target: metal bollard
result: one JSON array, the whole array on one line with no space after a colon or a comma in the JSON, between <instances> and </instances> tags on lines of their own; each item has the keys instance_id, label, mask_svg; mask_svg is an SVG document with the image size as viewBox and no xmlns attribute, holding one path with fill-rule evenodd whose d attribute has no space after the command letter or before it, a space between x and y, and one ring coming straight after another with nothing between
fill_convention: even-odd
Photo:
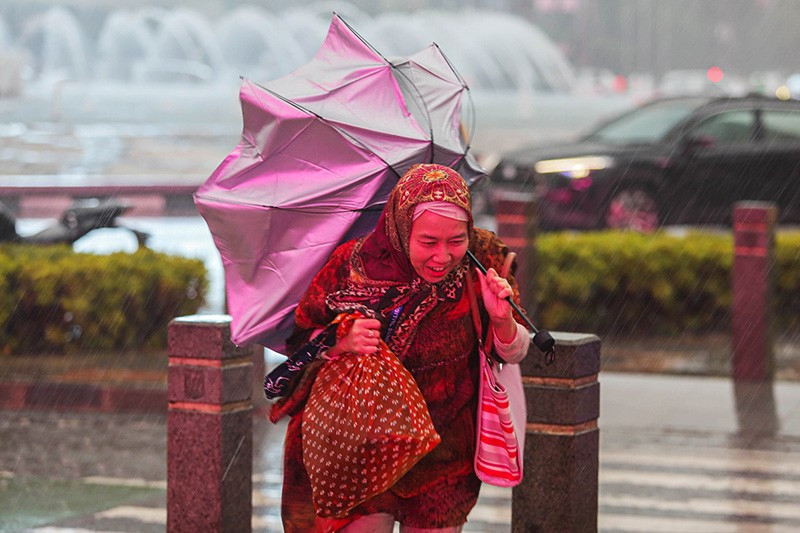
<instances>
[{"instance_id":1,"label":"metal bollard","mask_svg":"<svg viewBox=\"0 0 800 533\"><path fill-rule=\"evenodd\" d=\"M600 368L600 340L596 335L553 332L557 348L557 357L552 365L546 366L540 352L534 346L521 365L527 408L527 427L524 451L524 475L522 483L512 490L512 531L522 533L548 532L552 531L582 533L597 532L598 498L599 445L598 419L600 402L598 376Z\"/></svg>"},{"instance_id":2,"label":"metal bollard","mask_svg":"<svg viewBox=\"0 0 800 533\"><path fill-rule=\"evenodd\" d=\"M196 315L173 319L169 326L167 489L167 532L251 532L252 502L252 407L251 403L253 347L236 348L230 340L230 317Z\"/></svg>"}]
</instances>

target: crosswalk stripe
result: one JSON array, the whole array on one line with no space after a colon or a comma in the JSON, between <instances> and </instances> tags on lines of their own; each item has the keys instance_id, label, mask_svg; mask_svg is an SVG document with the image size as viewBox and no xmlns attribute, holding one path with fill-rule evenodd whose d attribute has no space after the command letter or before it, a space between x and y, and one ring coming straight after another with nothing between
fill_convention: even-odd
<instances>
[{"instance_id":1,"label":"crosswalk stripe","mask_svg":"<svg viewBox=\"0 0 800 533\"><path fill-rule=\"evenodd\" d=\"M279 493L276 495L266 493L262 491L253 491L252 504L255 507L279 507L281 503L281 497Z\"/></svg>"},{"instance_id":2,"label":"crosswalk stripe","mask_svg":"<svg viewBox=\"0 0 800 533\"><path fill-rule=\"evenodd\" d=\"M691 498L681 501L639 497L628 495L613 496L599 495L599 505L607 507L620 507L646 510L669 511L677 511L683 513L697 513L716 514L730 516L767 516L778 519L791 519L800 521L800 507L795 503L762 502L738 499L734 500L703 498Z\"/></svg>"},{"instance_id":3,"label":"crosswalk stripe","mask_svg":"<svg viewBox=\"0 0 800 533\"><path fill-rule=\"evenodd\" d=\"M105 531L94 529L87 529L72 527L60 527L46 526L44 527L38 527L35 529L31 529L25 530L34 533L121 533L114 531Z\"/></svg>"},{"instance_id":4,"label":"crosswalk stripe","mask_svg":"<svg viewBox=\"0 0 800 533\"><path fill-rule=\"evenodd\" d=\"M778 525L738 519L724 520L711 520L689 519L674 517L658 517L605 514L600 513L598 520L598 529L605 530L657 533L691 532L716 533L740 533L744 531L748 533L796 533L796 527Z\"/></svg>"},{"instance_id":5,"label":"crosswalk stripe","mask_svg":"<svg viewBox=\"0 0 800 533\"><path fill-rule=\"evenodd\" d=\"M711 448L689 455L613 452L601 453L598 527L605 530L663 532L688 531L770 533L796 531L800 522L800 506L789 500L800 495L800 483L791 478L800 472L800 454L776 452L754 453L750 450L720 450L718 455ZM279 472L267 472L253 475L253 528L263 532L281 532L282 525L277 512L280 507L282 478ZM483 529L494 531L510 527L512 489L483 484L478 504L469 515L467 531L473 533ZM167 524L166 508L123 505L93 514L96 520L122 519L151 524ZM86 484L166 489L166 480L153 481L92 476L82 479ZM691 491L690 496L677 499L658 497L658 489ZM83 533L80 529L49 528L33 529L37 533ZM649 497L626 493L626 489L613 485L627 485L647 489ZM763 496L752 502L746 496L727 498L714 492ZM793 527L771 524L765 526L764 520L792 522ZM668 471L681 468L695 471ZM783 501L769 501L769 496ZM757 475L778 477L768 479Z\"/></svg>"},{"instance_id":6,"label":"crosswalk stripe","mask_svg":"<svg viewBox=\"0 0 800 533\"><path fill-rule=\"evenodd\" d=\"M167 513L166 508L131 506L119 506L103 511L94 514L96 519L129 519L136 520L140 522L156 524L167 524Z\"/></svg>"},{"instance_id":7,"label":"crosswalk stripe","mask_svg":"<svg viewBox=\"0 0 800 533\"><path fill-rule=\"evenodd\" d=\"M254 484L263 483L269 483L282 484L283 478L282 474L275 472L265 472L263 473L257 473L252 476L252 481Z\"/></svg>"},{"instance_id":8,"label":"crosswalk stripe","mask_svg":"<svg viewBox=\"0 0 800 533\"><path fill-rule=\"evenodd\" d=\"M641 454L618 452L605 453L600 455L601 468L604 463L615 463L636 466L655 466L663 468L674 468L678 467L693 468L702 468L734 472L745 470L786 475L800 475L800 454L788 454L784 457L777 453L771 454L768 458L751 455L745 451L718 450L717 455L699 455L695 453L691 455L676 456Z\"/></svg>"},{"instance_id":9,"label":"crosswalk stripe","mask_svg":"<svg viewBox=\"0 0 800 533\"><path fill-rule=\"evenodd\" d=\"M133 506L120 506L100 512L94 514L95 519L124 519L133 520L144 523L159 524L167 524L167 516L166 509L160 508ZM254 515L251 523L253 528L281 531L282 527L280 517L267 515L259 516ZM68 531L75 532L78 530L72 529L60 529L57 531ZM37 533L42 532L42 529L36 529Z\"/></svg>"},{"instance_id":10,"label":"crosswalk stripe","mask_svg":"<svg viewBox=\"0 0 800 533\"><path fill-rule=\"evenodd\" d=\"M475 521L493 524L511 524L511 506L509 501L509 504L504 506L479 504L473 508L469 515L468 519L471 521Z\"/></svg>"},{"instance_id":11,"label":"crosswalk stripe","mask_svg":"<svg viewBox=\"0 0 800 533\"><path fill-rule=\"evenodd\" d=\"M797 527L766 526L762 523L738 519L731 521L724 519L697 519L670 517L657 517L642 515L635 516L601 512L598 518L599 528L623 531L648 531L653 533L662 532L687 531L740 532L745 526L748 532L756 533L760 531L768 532L795 531ZM766 515L776 518L800 518L800 512L795 504L778 504L766 502L734 501L719 501L699 499L682 502L666 502L647 498L625 497L601 497L600 505L629 507L665 511L675 511L710 512L733 515L752 514ZM166 524L166 510L159 508L128 506L121 506L94 514L96 519L125 519L154 524ZM511 521L511 506L485 506L477 506L469 516L469 521L498 525L509 525ZM252 527L272 531L281 531L281 522L278 516L253 516ZM79 533L82 529L37 528L36 533L58 533L67 531Z\"/></svg>"},{"instance_id":12,"label":"crosswalk stripe","mask_svg":"<svg viewBox=\"0 0 800 533\"><path fill-rule=\"evenodd\" d=\"M481 487L480 492L480 498L507 498L511 498L513 489L509 488L495 486L483 483Z\"/></svg>"},{"instance_id":13,"label":"crosswalk stripe","mask_svg":"<svg viewBox=\"0 0 800 533\"><path fill-rule=\"evenodd\" d=\"M108 486L119 486L141 488L161 489L166 490L167 486L166 480L150 481L138 478L116 478L97 476L90 476L81 479L84 483Z\"/></svg>"},{"instance_id":14,"label":"crosswalk stripe","mask_svg":"<svg viewBox=\"0 0 800 533\"><path fill-rule=\"evenodd\" d=\"M279 532L283 531L282 523L280 517L272 516L253 516L251 523L253 529L263 529L263 530Z\"/></svg>"},{"instance_id":15,"label":"crosswalk stripe","mask_svg":"<svg viewBox=\"0 0 800 533\"><path fill-rule=\"evenodd\" d=\"M724 477L701 474L689 474L666 472L655 472L637 471L607 468L601 468L599 474L599 481L601 485L608 484L629 484L641 486L658 487L679 489L725 491L772 495L800 496L800 483L794 481L744 478L740 477Z\"/></svg>"}]
</instances>

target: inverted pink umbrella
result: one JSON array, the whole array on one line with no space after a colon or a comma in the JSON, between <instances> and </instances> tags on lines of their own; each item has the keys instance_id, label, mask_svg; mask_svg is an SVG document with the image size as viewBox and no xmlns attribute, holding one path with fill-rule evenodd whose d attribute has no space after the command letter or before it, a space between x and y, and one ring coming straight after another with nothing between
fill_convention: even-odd
<instances>
[{"instance_id":1,"label":"inverted pink umbrella","mask_svg":"<svg viewBox=\"0 0 800 533\"><path fill-rule=\"evenodd\" d=\"M244 79L240 91L243 119L242 140L194 195L197 208L207 222L223 262L232 339L236 344L257 343L284 352L284 340L293 325L293 313L298 301L337 245L372 230L394 184L413 164L429 162L447 165L458 170L471 186L485 175L469 152L469 144L463 135L461 109L467 86L434 43L410 58L390 62L353 31L340 17L334 14L327 36L313 60L291 74L262 86Z\"/></svg>"}]
</instances>

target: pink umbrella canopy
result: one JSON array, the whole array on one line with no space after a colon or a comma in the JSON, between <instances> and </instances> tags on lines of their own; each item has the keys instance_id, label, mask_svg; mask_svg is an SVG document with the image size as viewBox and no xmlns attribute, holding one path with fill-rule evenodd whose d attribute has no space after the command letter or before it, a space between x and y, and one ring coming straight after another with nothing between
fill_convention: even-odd
<instances>
[{"instance_id":1,"label":"pink umbrella canopy","mask_svg":"<svg viewBox=\"0 0 800 533\"><path fill-rule=\"evenodd\" d=\"M313 60L286 76L261 86L245 79L240 90L243 119L242 139L195 194L195 204L208 225L223 262L232 339L236 344L259 343L282 353L285 340L293 325L294 308L313 278L339 244L372 230L394 184L415 163L439 163L457 169L471 186L485 175L469 152L462 125L462 103L469 88L434 43L411 57L389 62L334 13L327 36Z\"/></svg>"}]
</instances>

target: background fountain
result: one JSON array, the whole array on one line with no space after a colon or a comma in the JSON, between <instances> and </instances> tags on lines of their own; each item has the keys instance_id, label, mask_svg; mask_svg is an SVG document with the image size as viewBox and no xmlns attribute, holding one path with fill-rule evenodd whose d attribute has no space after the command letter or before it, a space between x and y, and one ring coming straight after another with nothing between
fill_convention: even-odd
<instances>
[{"instance_id":1,"label":"background fountain","mask_svg":"<svg viewBox=\"0 0 800 533\"><path fill-rule=\"evenodd\" d=\"M98 31L86 27L87 23L67 8L51 7L32 14L22 21L16 34L3 30L0 35L6 47L23 49L29 56L26 75L31 81L64 78L72 80L179 81L207 82L240 75L255 79L269 80L282 76L310 59L323 39L331 16L331 9L297 8L278 13L255 6L242 6L233 9L214 21L199 11L188 8L165 9L153 7L109 11ZM574 81L572 69L551 41L533 25L521 19L499 12L469 10L460 12L426 11L405 14L394 12L371 16L343 3L338 10L375 48L387 55L410 55L434 41L442 47L471 86L477 90L529 89L546 92L570 90Z\"/></svg>"},{"instance_id":2,"label":"background fountain","mask_svg":"<svg viewBox=\"0 0 800 533\"><path fill-rule=\"evenodd\" d=\"M238 142L242 123L237 90L242 75L257 82L279 78L311 59L325 37L334 10L341 15L379 51L389 57L408 56L436 41L471 87L474 104L473 150L488 168L494 154L531 139L571 133L630 101L581 95L576 91L573 69L547 37L530 23L500 12L468 10L450 12L427 10L411 13L389 12L373 15L344 2L274 11L254 6L241 6L217 14L192 9L153 7L74 9L15 3L15 9L0 6L0 183L47 183L55 192L59 187L90 186L109 179L121 183L153 182L199 186ZM220 312L223 308L222 264L200 217L174 218L146 217L147 206L136 200L137 217L124 223L153 235L151 247L165 252L202 258L212 277L207 311ZM15 206L21 216L20 233L31 233L47 222L37 218L56 216L71 200L56 197L20 199ZM135 243L122 241L118 234L96 232L75 244L76 250L100 252L135 249Z\"/></svg>"},{"instance_id":3,"label":"background fountain","mask_svg":"<svg viewBox=\"0 0 800 533\"><path fill-rule=\"evenodd\" d=\"M240 122L237 88L240 76L263 82L283 76L311 58L323 40L334 9L352 24L375 48L388 57L407 56L436 41L471 87L477 115L476 148L489 144L499 129L510 132L501 144L505 148L516 137L530 138L532 134L572 133L611 111L630 103L628 99L582 98L576 93L573 69L553 43L530 22L501 12L469 10L453 11L422 10L411 13L388 12L372 16L348 3L336 3L274 11L255 6L239 6L217 16L188 8L159 8L113 9L94 17L62 7L43 7L16 14L12 26L2 19L11 15L0 11L0 43L3 49L24 58L17 72L23 89L16 98L0 99L0 121L29 123L43 122L88 123L205 123L237 132Z\"/></svg>"}]
</instances>

